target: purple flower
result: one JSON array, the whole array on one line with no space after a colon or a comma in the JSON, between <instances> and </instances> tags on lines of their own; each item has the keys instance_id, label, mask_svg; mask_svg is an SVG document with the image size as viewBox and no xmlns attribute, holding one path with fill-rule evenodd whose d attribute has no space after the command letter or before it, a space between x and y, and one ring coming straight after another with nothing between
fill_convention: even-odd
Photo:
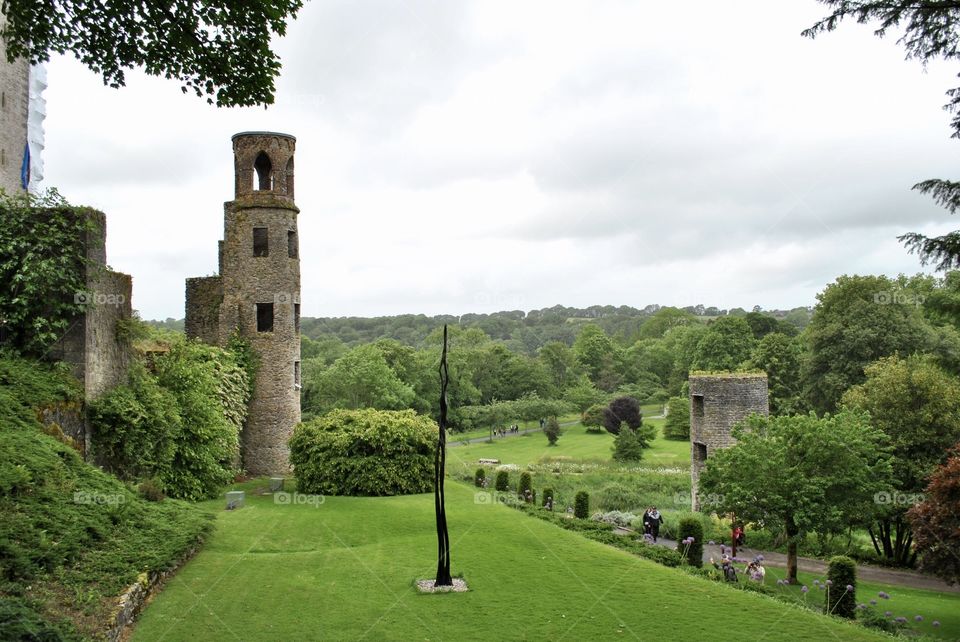
<instances>
[{"instance_id":1,"label":"purple flower","mask_svg":"<svg viewBox=\"0 0 960 642\"><path fill-rule=\"evenodd\" d=\"M765 559L763 555L761 554L756 556L756 560L758 561L762 561Z\"/></svg>"},{"instance_id":2,"label":"purple flower","mask_svg":"<svg viewBox=\"0 0 960 642\"><path fill-rule=\"evenodd\" d=\"M801 592L803 593L807 593L809 590L809 588L805 585L801 587Z\"/></svg>"},{"instance_id":3,"label":"purple flower","mask_svg":"<svg viewBox=\"0 0 960 642\"><path fill-rule=\"evenodd\" d=\"M870 602L871 605L877 605L877 600L875 599L871 599Z\"/></svg>"},{"instance_id":4,"label":"purple flower","mask_svg":"<svg viewBox=\"0 0 960 642\"><path fill-rule=\"evenodd\" d=\"M917 622L922 622L923 620L923 616L921 615L916 615L913 619Z\"/></svg>"},{"instance_id":5,"label":"purple flower","mask_svg":"<svg viewBox=\"0 0 960 642\"><path fill-rule=\"evenodd\" d=\"M695 541L695 537L693 536L689 536L691 537L688 537L689 542L692 543Z\"/></svg>"},{"instance_id":6,"label":"purple flower","mask_svg":"<svg viewBox=\"0 0 960 642\"><path fill-rule=\"evenodd\" d=\"M861 610L865 610L867 608L866 605L861 603L862 604L858 604L856 608Z\"/></svg>"},{"instance_id":7,"label":"purple flower","mask_svg":"<svg viewBox=\"0 0 960 642\"><path fill-rule=\"evenodd\" d=\"M885 592L882 591L878 593L878 596L882 599L890 599L890 595Z\"/></svg>"},{"instance_id":8,"label":"purple flower","mask_svg":"<svg viewBox=\"0 0 960 642\"><path fill-rule=\"evenodd\" d=\"M846 586L846 591L849 592L853 592L854 590L854 589L853 585L849 584L847 585Z\"/></svg>"},{"instance_id":9,"label":"purple flower","mask_svg":"<svg viewBox=\"0 0 960 642\"><path fill-rule=\"evenodd\" d=\"M902 624L907 622L907 620L905 617L901 616L895 618L895 621Z\"/></svg>"},{"instance_id":10,"label":"purple flower","mask_svg":"<svg viewBox=\"0 0 960 642\"><path fill-rule=\"evenodd\" d=\"M885 615L886 617L890 617L892 615L892 611L887 610L886 612L885 610Z\"/></svg>"},{"instance_id":11,"label":"purple flower","mask_svg":"<svg viewBox=\"0 0 960 642\"><path fill-rule=\"evenodd\" d=\"M829 578L826 582L826 586L832 586L833 584L832 580L829 580Z\"/></svg>"},{"instance_id":12,"label":"purple flower","mask_svg":"<svg viewBox=\"0 0 960 642\"><path fill-rule=\"evenodd\" d=\"M934 627L938 627L940 626L940 622L936 620L935 620L930 624Z\"/></svg>"}]
</instances>

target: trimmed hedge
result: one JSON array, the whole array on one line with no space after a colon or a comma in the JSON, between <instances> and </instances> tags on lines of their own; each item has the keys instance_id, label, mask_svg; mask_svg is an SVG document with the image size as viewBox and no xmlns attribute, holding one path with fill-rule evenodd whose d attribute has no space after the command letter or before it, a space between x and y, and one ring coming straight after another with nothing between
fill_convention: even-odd
<instances>
[{"instance_id":1,"label":"trimmed hedge","mask_svg":"<svg viewBox=\"0 0 960 642\"><path fill-rule=\"evenodd\" d=\"M826 592L825 608L827 613L850 619L854 619L856 615L856 562L847 556L836 556L829 559L828 574L828 586ZM853 590L847 590L848 585Z\"/></svg>"},{"instance_id":2,"label":"trimmed hedge","mask_svg":"<svg viewBox=\"0 0 960 642\"><path fill-rule=\"evenodd\" d=\"M427 493L433 489L434 458L439 428L434 421L411 410L391 411L369 409L355 410L338 409L296 427L290 442L290 460L300 493L358 496L379 496Z\"/></svg>"},{"instance_id":3,"label":"trimmed hedge","mask_svg":"<svg viewBox=\"0 0 960 642\"><path fill-rule=\"evenodd\" d=\"M506 471L498 471L495 480L495 490L503 492L507 491L509 487L509 473Z\"/></svg>"},{"instance_id":4,"label":"trimmed hedge","mask_svg":"<svg viewBox=\"0 0 960 642\"><path fill-rule=\"evenodd\" d=\"M532 477L530 473L525 471L520 476L518 486L518 495L522 498L526 498L526 491L532 491Z\"/></svg>"},{"instance_id":5,"label":"trimmed hedge","mask_svg":"<svg viewBox=\"0 0 960 642\"><path fill-rule=\"evenodd\" d=\"M587 519L589 515L589 494L585 491L578 491L575 497L574 506L574 517L582 519Z\"/></svg>"},{"instance_id":6,"label":"trimmed hedge","mask_svg":"<svg viewBox=\"0 0 960 642\"><path fill-rule=\"evenodd\" d=\"M677 549L681 554L686 550L687 564L698 568L702 566L703 556L703 543L704 535L702 522L696 518L684 518L679 523L677 539ZM694 537L694 542L688 546L682 542L689 537Z\"/></svg>"},{"instance_id":7,"label":"trimmed hedge","mask_svg":"<svg viewBox=\"0 0 960 642\"><path fill-rule=\"evenodd\" d=\"M474 478L474 482L475 486L479 488L484 487L486 479L486 473L484 468L477 468Z\"/></svg>"}]
</instances>

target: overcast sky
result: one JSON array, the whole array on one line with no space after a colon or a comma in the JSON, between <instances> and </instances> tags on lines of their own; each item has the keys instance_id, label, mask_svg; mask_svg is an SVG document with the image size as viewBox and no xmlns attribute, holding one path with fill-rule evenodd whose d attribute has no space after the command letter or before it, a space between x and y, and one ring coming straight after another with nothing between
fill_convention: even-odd
<instances>
[{"instance_id":1,"label":"overcast sky","mask_svg":"<svg viewBox=\"0 0 960 642\"><path fill-rule=\"evenodd\" d=\"M304 316L366 316L407 313L439 314L602 304L787 308L813 304L816 293L840 274L917 273L921 266L894 238L908 230L941 235L959 223L909 187L925 177L958 178L960 143L950 139L944 92L956 83L956 69L907 61L893 39L878 40L867 27L851 23L812 42L799 34L826 11L814 0L658 3L630 1L313 1L275 45L284 65L275 104L265 109L218 109L180 91L178 83L130 73L127 87L113 91L74 60L56 59L49 63L44 186L55 186L73 203L95 206L108 214L108 260L113 268L134 275L134 306L146 318L183 317L184 278L217 272L217 241L222 238L223 202L233 197L231 134L246 130L273 130L296 135Z\"/></svg>"}]
</instances>

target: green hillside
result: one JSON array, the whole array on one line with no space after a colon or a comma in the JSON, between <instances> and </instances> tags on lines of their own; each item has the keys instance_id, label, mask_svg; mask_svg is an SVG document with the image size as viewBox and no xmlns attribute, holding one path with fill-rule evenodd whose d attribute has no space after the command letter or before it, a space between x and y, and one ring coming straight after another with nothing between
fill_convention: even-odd
<instances>
[{"instance_id":1,"label":"green hillside","mask_svg":"<svg viewBox=\"0 0 960 642\"><path fill-rule=\"evenodd\" d=\"M76 403L78 386L63 372L18 359L2 358L0 362L0 565L0 639L68 639L91 636L105 629L117 598L142 574L167 569L198 543L210 528L209 513L193 505L171 500L152 502L142 499L135 490L83 461L79 454L63 441L43 433L33 410L54 403Z\"/></svg>"}]
</instances>

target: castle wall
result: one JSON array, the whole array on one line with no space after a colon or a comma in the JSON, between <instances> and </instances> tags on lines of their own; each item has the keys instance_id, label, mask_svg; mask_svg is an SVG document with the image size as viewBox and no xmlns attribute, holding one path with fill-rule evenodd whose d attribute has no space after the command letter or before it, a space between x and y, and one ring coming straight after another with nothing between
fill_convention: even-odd
<instances>
[{"instance_id":1,"label":"castle wall","mask_svg":"<svg viewBox=\"0 0 960 642\"><path fill-rule=\"evenodd\" d=\"M21 171L25 147L28 140L29 91L30 68L26 60L18 60L12 63L7 63L5 48L0 38L0 187L8 193L22 192ZM0 12L0 29L5 23L5 19Z\"/></svg>"},{"instance_id":2,"label":"castle wall","mask_svg":"<svg viewBox=\"0 0 960 642\"><path fill-rule=\"evenodd\" d=\"M130 342L117 335L118 321L132 318L132 281L131 276L106 269L106 216L102 212L86 209L85 214L93 225L84 238L87 259L90 264L84 277L88 293L76 293L77 301L85 304L85 312L73 320L64 336L51 350L51 356L70 365L74 375L83 383L86 399L90 401L124 381L133 357Z\"/></svg>"},{"instance_id":3,"label":"castle wall","mask_svg":"<svg viewBox=\"0 0 960 642\"><path fill-rule=\"evenodd\" d=\"M223 294L222 278L217 276L186 279L186 300L185 333L188 338L197 338L210 345L219 345L219 317Z\"/></svg>"},{"instance_id":4,"label":"castle wall","mask_svg":"<svg viewBox=\"0 0 960 642\"><path fill-rule=\"evenodd\" d=\"M749 374L690 375L689 379L692 500L693 510L700 510L701 506L698 490L699 477L706 464L706 460L715 449L729 447L737 443L731 433L733 426L751 414L757 413L765 416L769 414L767 375L762 374Z\"/></svg>"},{"instance_id":5,"label":"castle wall","mask_svg":"<svg viewBox=\"0 0 960 642\"><path fill-rule=\"evenodd\" d=\"M133 350L130 340L118 335L118 323L131 319L132 279L130 275L108 270L98 270L89 281L92 294L92 304L87 307L85 330L85 370L84 383L87 402L94 400L107 391L125 382L133 357Z\"/></svg>"}]
</instances>

